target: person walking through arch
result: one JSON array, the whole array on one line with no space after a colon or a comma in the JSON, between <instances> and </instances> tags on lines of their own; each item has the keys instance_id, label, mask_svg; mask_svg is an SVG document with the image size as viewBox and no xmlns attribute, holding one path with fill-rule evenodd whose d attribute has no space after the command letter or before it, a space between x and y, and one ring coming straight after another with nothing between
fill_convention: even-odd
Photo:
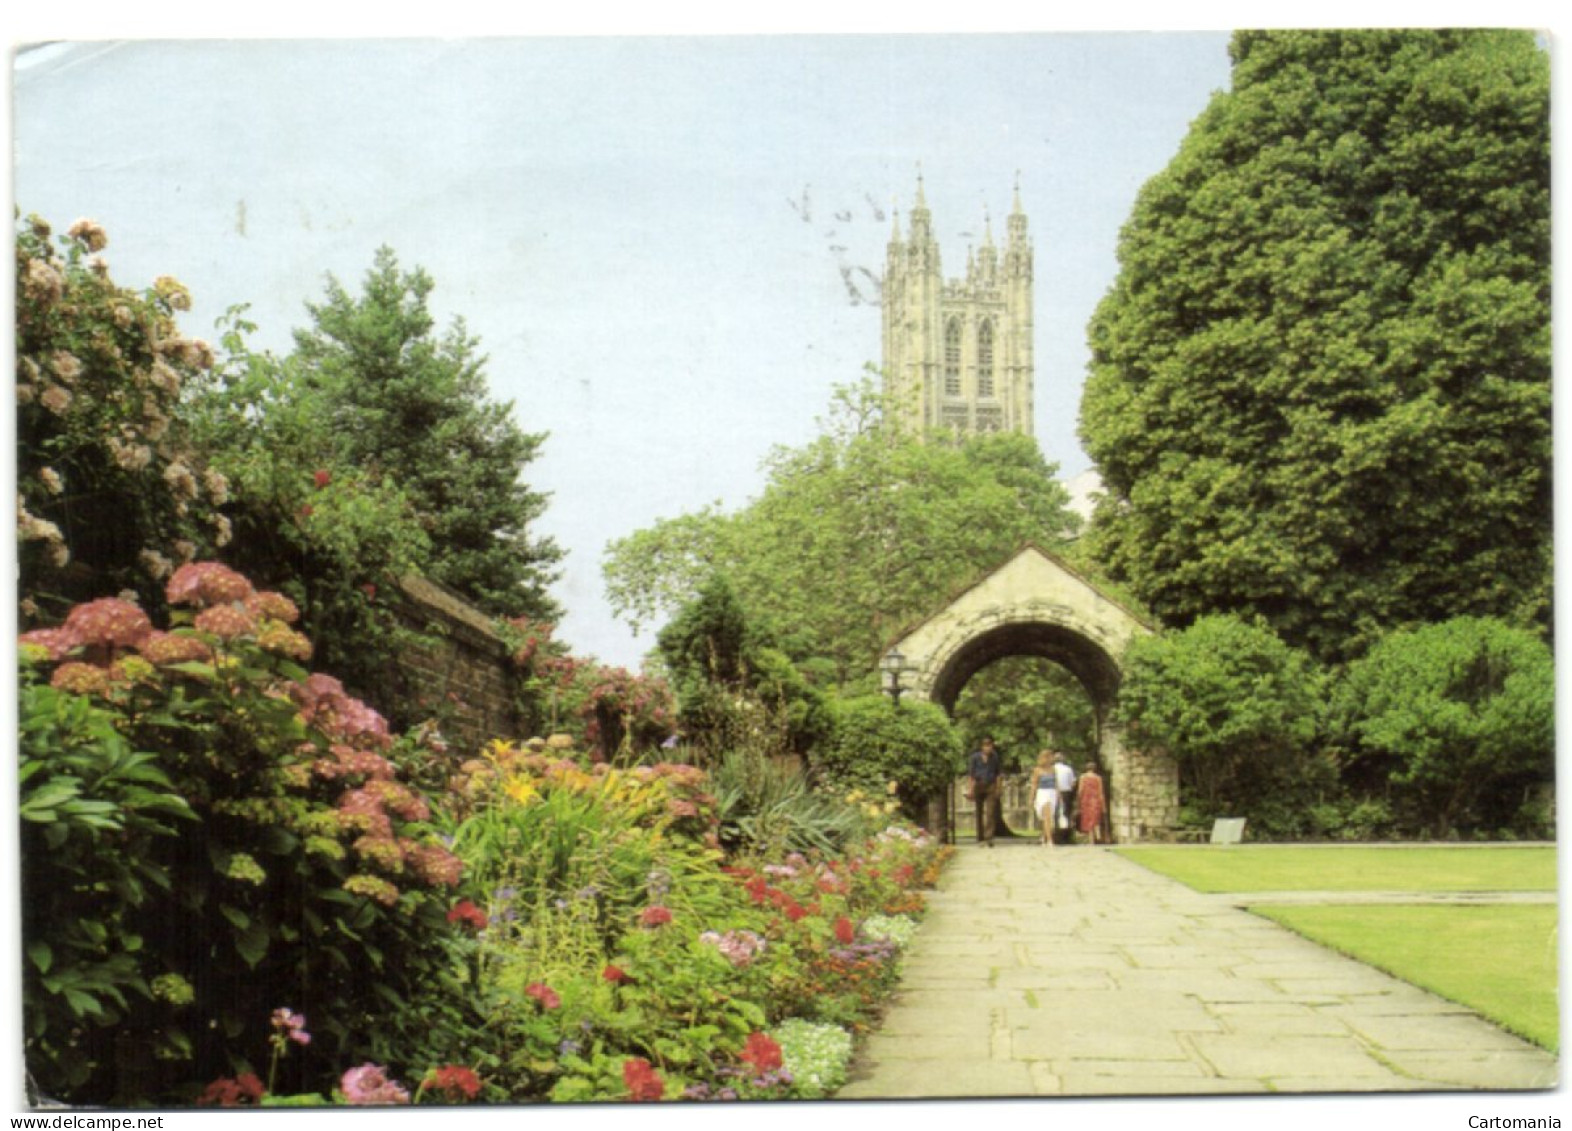
<instances>
[{"instance_id":1,"label":"person walking through arch","mask_svg":"<svg viewBox=\"0 0 1572 1131\"><path fill-rule=\"evenodd\" d=\"M982 738L981 748L970 755L968 773L970 780L970 792L976 806L978 840L980 845L992 848L996 831L998 800L1001 786L1002 760L992 736Z\"/></svg>"},{"instance_id":2,"label":"person walking through arch","mask_svg":"<svg viewBox=\"0 0 1572 1131\"><path fill-rule=\"evenodd\" d=\"M1040 823L1042 845L1052 846L1053 818L1057 803L1056 776L1054 772L1054 757L1051 750L1045 749L1040 752L1034 771L1034 791L1033 806Z\"/></svg>"},{"instance_id":3,"label":"person walking through arch","mask_svg":"<svg viewBox=\"0 0 1572 1131\"><path fill-rule=\"evenodd\" d=\"M1102 777L1098 774L1096 762L1087 762L1080 778L1077 796L1078 808L1078 827L1083 836L1088 836L1091 844L1109 843L1107 824L1108 820L1106 796Z\"/></svg>"},{"instance_id":4,"label":"person walking through arch","mask_svg":"<svg viewBox=\"0 0 1572 1131\"><path fill-rule=\"evenodd\" d=\"M1053 831L1051 835L1055 838L1062 837L1071 839L1071 806L1074 799L1077 780L1075 772L1064 755L1055 755L1053 770L1055 778L1056 804L1054 811Z\"/></svg>"}]
</instances>

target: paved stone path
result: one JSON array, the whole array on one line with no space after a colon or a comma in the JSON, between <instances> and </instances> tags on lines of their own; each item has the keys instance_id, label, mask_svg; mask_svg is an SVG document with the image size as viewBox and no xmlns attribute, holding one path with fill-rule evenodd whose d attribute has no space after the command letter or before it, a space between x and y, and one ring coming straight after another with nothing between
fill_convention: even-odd
<instances>
[{"instance_id":1,"label":"paved stone path","mask_svg":"<svg viewBox=\"0 0 1572 1131\"><path fill-rule=\"evenodd\" d=\"M949 865L905 960L900 992L856 1063L839 1098L999 1097L1549 1089L1558 1081L1556 1057L1501 1030L1469 1011L1308 941L1234 905L1241 897L1198 894L1104 849L1013 843L990 849L963 846Z\"/></svg>"}]
</instances>

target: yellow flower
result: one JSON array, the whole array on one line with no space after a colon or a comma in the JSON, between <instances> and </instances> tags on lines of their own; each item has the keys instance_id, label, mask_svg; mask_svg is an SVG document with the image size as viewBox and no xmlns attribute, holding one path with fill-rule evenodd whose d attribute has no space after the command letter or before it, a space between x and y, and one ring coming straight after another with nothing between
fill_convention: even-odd
<instances>
[{"instance_id":1,"label":"yellow flower","mask_svg":"<svg viewBox=\"0 0 1572 1131\"><path fill-rule=\"evenodd\" d=\"M886 789L887 793L893 796L898 792L898 781L892 780L888 782Z\"/></svg>"},{"instance_id":2,"label":"yellow flower","mask_svg":"<svg viewBox=\"0 0 1572 1131\"><path fill-rule=\"evenodd\" d=\"M502 738L495 738L483 750L484 756L494 763L505 761L517 753L517 748L507 740Z\"/></svg>"},{"instance_id":3,"label":"yellow flower","mask_svg":"<svg viewBox=\"0 0 1572 1131\"><path fill-rule=\"evenodd\" d=\"M540 795L533 783L528 779L515 777L508 779L504 786L504 792L511 799L521 804L527 804Z\"/></svg>"}]
</instances>

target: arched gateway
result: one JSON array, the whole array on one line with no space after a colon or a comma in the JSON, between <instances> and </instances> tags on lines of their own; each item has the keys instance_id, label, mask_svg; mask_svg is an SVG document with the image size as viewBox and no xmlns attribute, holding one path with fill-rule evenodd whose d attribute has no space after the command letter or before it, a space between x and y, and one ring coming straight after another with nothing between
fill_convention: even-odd
<instances>
[{"instance_id":1,"label":"arched gateway","mask_svg":"<svg viewBox=\"0 0 1572 1131\"><path fill-rule=\"evenodd\" d=\"M1110 811L1116 841L1146 840L1176 825L1178 814L1177 767L1166 754L1128 750L1111 719L1122 677L1122 658L1131 640L1154 630L1054 555L1030 545L954 598L946 607L896 640L886 653L902 656L904 693L935 702L949 712L971 677L994 661L1010 656L1041 657L1060 664L1080 681L1095 707L1099 756L1108 783Z\"/></svg>"}]
</instances>

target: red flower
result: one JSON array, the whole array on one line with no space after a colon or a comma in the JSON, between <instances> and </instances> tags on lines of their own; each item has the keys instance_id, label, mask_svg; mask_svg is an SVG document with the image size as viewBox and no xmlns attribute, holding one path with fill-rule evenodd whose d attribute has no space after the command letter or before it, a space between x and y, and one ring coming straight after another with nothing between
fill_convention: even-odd
<instances>
[{"instance_id":1,"label":"red flower","mask_svg":"<svg viewBox=\"0 0 1572 1131\"><path fill-rule=\"evenodd\" d=\"M664 1091L664 1082L654 1070L648 1061L642 1058L630 1058L623 1065L623 1079L632 1099L636 1101L655 1101L661 1099Z\"/></svg>"},{"instance_id":2,"label":"red flower","mask_svg":"<svg viewBox=\"0 0 1572 1131\"><path fill-rule=\"evenodd\" d=\"M368 599L374 600L376 595L377 589L376 584L367 582L360 587Z\"/></svg>"},{"instance_id":3,"label":"red flower","mask_svg":"<svg viewBox=\"0 0 1572 1131\"><path fill-rule=\"evenodd\" d=\"M331 481L331 474L328 470L322 469L315 472L313 477L317 489L324 489Z\"/></svg>"},{"instance_id":4,"label":"red flower","mask_svg":"<svg viewBox=\"0 0 1572 1131\"><path fill-rule=\"evenodd\" d=\"M795 900L787 896L783 906L784 911L789 921L796 922L807 916L809 912Z\"/></svg>"},{"instance_id":5,"label":"red flower","mask_svg":"<svg viewBox=\"0 0 1572 1131\"><path fill-rule=\"evenodd\" d=\"M314 512L314 508L309 504L303 504L299 509L299 517L303 519L310 518Z\"/></svg>"},{"instance_id":6,"label":"red flower","mask_svg":"<svg viewBox=\"0 0 1572 1131\"><path fill-rule=\"evenodd\" d=\"M246 1073L236 1078L219 1077L206 1087L196 1101L196 1106L211 1106L234 1107L248 1103L255 1104L259 1102L265 1090L259 1078L254 1073Z\"/></svg>"},{"instance_id":7,"label":"red flower","mask_svg":"<svg viewBox=\"0 0 1572 1131\"><path fill-rule=\"evenodd\" d=\"M477 931L485 928L488 924L488 919L484 911L477 907L472 901L466 899L458 902L450 911L447 916L447 921L451 923L463 922L467 923Z\"/></svg>"},{"instance_id":8,"label":"red flower","mask_svg":"<svg viewBox=\"0 0 1572 1131\"><path fill-rule=\"evenodd\" d=\"M834 925L834 933L837 940L843 944L851 944L855 937L855 930L853 925L847 917L843 916L837 919Z\"/></svg>"},{"instance_id":9,"label":"red flower","mask_svg":"<svg viewBox=\"0 0 1572 1131\"><path fill-rule=\"evenodd\" d=\"M466 1066L449 1065L438 1069L433 1069L426 1079L427 1087L440 1092L450 1102L463 1102L474 1099L481 1089L481 1083L475 1072Z\"/></svg>"},{"instance_id":10,"label":"red flower","mask_svg":"<svg viewBox=\"0 0 1572 1131\"><path fill-rule=\"evenodd\" d=\"M747 1038L742 1055L743 1060L753 1065L759 1073L782 1067L782 1050L780 1045L763 1032L754 1032Z\"/></svg>"},{"instance_id":11,"label":"red flower","mask_svg":"<svg viewBox=\"0 0 1572 1131\"><path fill-rule=\"evenodd\" d=\"M613 964L607 964L603 969L600 976L605 980L614 984L629 981L629 975L621 968Z\"/></svg>"},{"instance_id":12,"label":"red flower","mask_svg":"<svg viewBox=\"0 0 1572 1131\"><path fill-rule=\"evenodd\" d=\"M672 919L672 912L664 906L654 905L644 909L639 918L640 925L646 927L654 927L669 923Z\"/></svg>"},{"instance_id":13,"label":"red flower","mask_svg":"<svg viewBox=\"0 0 1572 1131\"><path fill-rule=\"evenodd\" d=\"M543 983L536 982L527 986L525 991L527 995L537 999L545 1010L557 1009L561 1003L560 996L552 989Z\"/></svg>"}]
</instances>

